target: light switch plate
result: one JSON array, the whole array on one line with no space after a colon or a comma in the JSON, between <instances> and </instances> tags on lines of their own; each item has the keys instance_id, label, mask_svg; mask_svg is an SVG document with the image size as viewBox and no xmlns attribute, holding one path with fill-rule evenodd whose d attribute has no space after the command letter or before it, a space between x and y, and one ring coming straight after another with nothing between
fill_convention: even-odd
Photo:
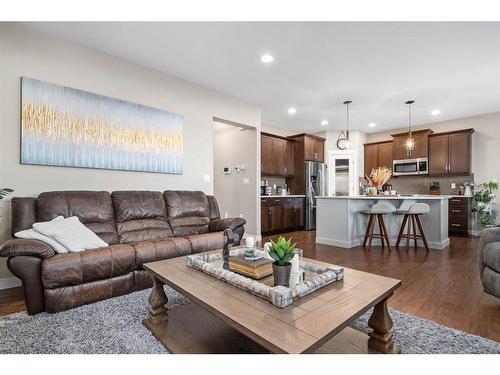
<instances>
[{"instance_id":1,"label":"light switch plate","mask_svg":"<svg viewBox=\"0 0 500 375\"><path fill-rule=\"evenodd\" d=\"M203 181L206 183L210 183L211 180L211 176L207 174L206 173L203 177Z\"/></svg>"},{"instance_id":2,"label":"light switch plate","mask_svg":"<svg viewBox=\"0 0 500 375\"><path fill-rule=\"evenodd\" d=\"M456 183L451 183L451 188L454 189L456 188Z\"/></svg>"}]
</instances>

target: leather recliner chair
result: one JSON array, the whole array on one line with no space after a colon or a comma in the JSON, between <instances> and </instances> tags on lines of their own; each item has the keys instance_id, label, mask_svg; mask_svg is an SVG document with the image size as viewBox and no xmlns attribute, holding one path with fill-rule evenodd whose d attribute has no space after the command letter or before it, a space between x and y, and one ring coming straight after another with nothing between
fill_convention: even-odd
<instances>
[{"instance_id":1,"label":"leather recliner chair","mask_svg":"<svg viewBox=\"0 0 500 375\"><path fill-rule=\"evenodd\" d=\"M57 191L41 193L37 198L12 198L12 234L32 227L33 223L51 220L60 215L66 217L75 216L110 246L76 253L56 254L51 246L40 241L23 239L12 239L0 246L0 256L8 257L8 266L12 273L22 280L28 313L35 314L43 311L56 312L150 287L152 283L147 273L142 267L144 263L222 248L224 239L224 230L228 228L234 232L233 244L238 244L243 236L245 220L240 218L221 219L216 198L197 191L117 191L112 193L101 191Z\"/></svg>"},{"instance_id":2,"label":"leather recliner chair","mask_svg":"<svg viewBox=\"0 0 500 375\"><path fill-rule=\"evenodd\" d=\"M497 228L489 228L482 231L477 250L477 259L481 283L485 292L498 298L500 298L500 228L496 227Z\"/></svg>"}]
</instances>

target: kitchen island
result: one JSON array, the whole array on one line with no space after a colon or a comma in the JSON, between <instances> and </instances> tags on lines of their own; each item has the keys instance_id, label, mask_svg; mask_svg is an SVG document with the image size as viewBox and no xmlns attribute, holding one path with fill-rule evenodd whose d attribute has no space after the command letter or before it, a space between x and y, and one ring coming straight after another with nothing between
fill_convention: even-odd
<instances>
[{"instance_id":1,"label":"kitchen island","mask_svg":"<svg viewBox=\"0 0 500 375\"><path fill-rule=\"evenodd\" d=\"M368 209L379 200L385 200L397 209L406 209L413 203L420 202L428 204L430 208L430 212L421 216L421 220L428 243L429 248L442 250L449 245L448 228L448 200L452 197L447 195L413 195L409 196L316 196L316 218L317 222L316 233L316 243L324 244L346 248L356 247L362 244L369 216L361 212ZM390 239L390 244L395 246L403 215L393 213L384 215L384 220ZM373 239L373 246L380 246L380 239ZM405 246L403 240L401 246ZM422 246L420 240L418 246Z\"/></svg>"}]
</instances>

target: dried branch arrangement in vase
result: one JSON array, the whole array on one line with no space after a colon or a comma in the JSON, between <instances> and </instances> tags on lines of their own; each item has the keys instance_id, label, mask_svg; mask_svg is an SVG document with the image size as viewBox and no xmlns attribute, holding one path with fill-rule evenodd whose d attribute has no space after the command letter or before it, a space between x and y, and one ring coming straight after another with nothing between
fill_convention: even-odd
<instances>
[{"instance_id":1,"label":"dried branch arrangement in vase","mask_svg":"<svg viewBox=\"0 0 500 375\"><path fill-rule=\"evenodd\" d=\"M376 188L378 189L376 190L381 190L383 185L387 183L390 179L392 175L392 170L386 167L379 167L376 169L372 169L370 176L366 176L367 180L369 181L370 185Z\"/></svg>"}]
</instances>

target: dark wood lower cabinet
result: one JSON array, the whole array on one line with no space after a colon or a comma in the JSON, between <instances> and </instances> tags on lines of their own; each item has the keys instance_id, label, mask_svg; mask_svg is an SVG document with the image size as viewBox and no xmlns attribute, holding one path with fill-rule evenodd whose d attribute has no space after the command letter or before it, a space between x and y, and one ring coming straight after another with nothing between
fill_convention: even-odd
<instances>
[{"instance_id":1,"label":"dark wood lower cabinet","mask_svg":"<svg viewBox=\"0 0 500 375\"><path fill-rule=\"evenodd\" d=\"M449 216L448 220L449 224L449 232L453 234L468 234L469 230L469 218L471 214L471 198L465 197L452 197L449 201Z\"/></svg>"},{"instance_id":2,"label":"dark wood lower cabinet","mask_svg":"<svg viewBox=\"0 0 500 375\"><path fill-rule=\"evenodd\" d=\"M266 234L290 231L300 229L302 229L304 225L304 212L305 198L299 198L281 197L279 198L262 198L261 209L261 230L262 234Z\"/></svg>"}]
</instances>

